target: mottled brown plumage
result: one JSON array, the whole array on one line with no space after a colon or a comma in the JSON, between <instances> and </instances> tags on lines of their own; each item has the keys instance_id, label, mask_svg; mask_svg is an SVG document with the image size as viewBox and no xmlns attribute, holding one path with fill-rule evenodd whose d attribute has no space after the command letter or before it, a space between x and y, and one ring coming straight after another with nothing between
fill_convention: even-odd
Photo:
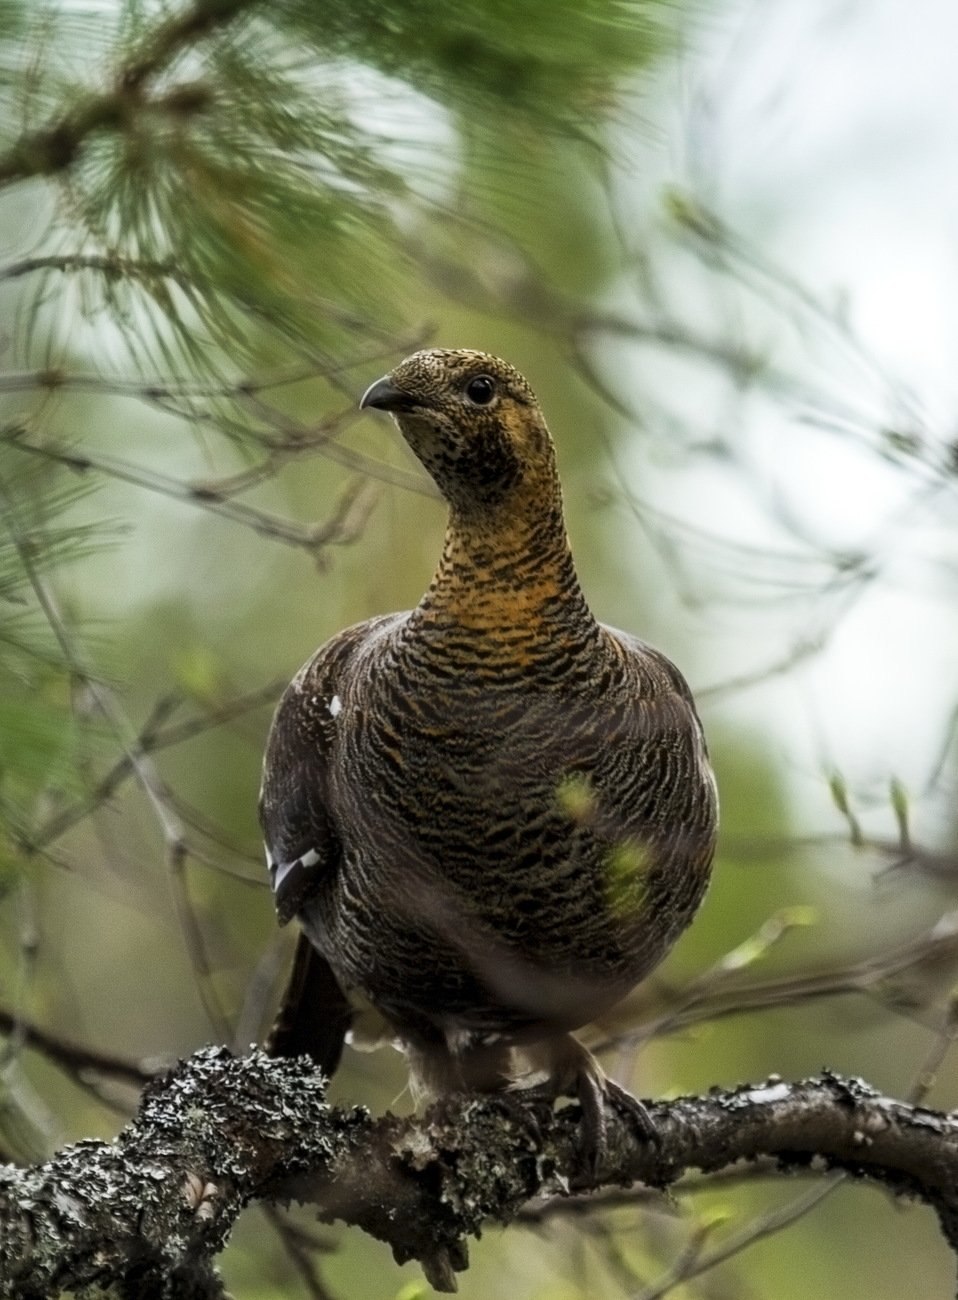
<instances>
[{"instance_id":1,"label":"mottled brown plumage","mask_svg":"<svg viewBox=\"0 0 958 1300\"><path fill-rule=\"evenodd\" d=\"M450 504L449 524L437 572L417 608L350 627L322 646L295 678L278 707L265 760L261 812L279 915L297 915L312 948L301 950L297 976L312 1025L308 1033L288 1014L274 1037L275 1051L299 1050L309 1038L320 1063L335 1068L351 1001L359 997L380 1011L407 1052L415 1085L429 1094L535 1085L548 1096L567 1091L581 1097L592 1151L602 1144L602 1094L631 1103L569 1033L610 1008L658 963L691 919L707 885L716 828L716 792L691 694L677 669L658 651L595 620L579 587L566 537L553 443L527 381L506 363L476 351L418 352L369 389L362 404L387 410Z\"/></svg>"}]
</instances>

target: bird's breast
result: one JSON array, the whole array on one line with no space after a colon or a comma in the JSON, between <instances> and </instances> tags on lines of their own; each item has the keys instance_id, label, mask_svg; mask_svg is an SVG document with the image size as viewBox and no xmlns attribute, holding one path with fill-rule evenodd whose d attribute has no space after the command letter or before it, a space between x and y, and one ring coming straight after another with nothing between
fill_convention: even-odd
<instances>
[{"instance_id":1,"label":"bird's breast","mask_svg":"<svg viewBox=\"0 0 958 1300\"><path fill-rule=\"evenodd\" d=\"M557 1010L559 988L592 1007L625 991L660 958L696 907L706 884L713 813L694 762L668 756L696 753L695 718L682 704L674 716L666 706L646 738L636 731L636 684L610 678L607 664L599 664L586 683L565 672L558 685L500 676L492 681L464 667L448 678L432 664L410 662L381 642L374 672L364 667L338 687L327 803L342 859L312 917L313 933L347 985L359 986L380 1007L400 996L405 1009L443 1007L466 1018L508 1005L508 985L525 989L514 1013L571 1022L577 1012Z\"/></svg>"},{"instance_id":2,"label":"bird's breast","mask_svg":"<svg viewBox=\"0 0 958 1300\"><path fill-rule=\"evenodd\" d=\"M615 705L546 691L521 693L467 688L417 690L394 681L369 697L349 718L344 704L332 803L349 867L351 887L401 904L416 890L447 893L497 928L524 937L527 930L569 927L581 909L607 916L610 896L621 889L621 862L646 835L649 799L633 743Z\"/></svg>"}]
</instances>

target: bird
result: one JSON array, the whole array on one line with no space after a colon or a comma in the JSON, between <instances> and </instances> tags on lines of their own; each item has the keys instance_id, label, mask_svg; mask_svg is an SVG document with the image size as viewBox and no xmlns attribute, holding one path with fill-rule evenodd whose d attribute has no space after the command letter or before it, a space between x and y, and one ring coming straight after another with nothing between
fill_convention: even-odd
<instances>
[{"instance_id":1,"label":"bird","mask_svg":"<svg viewBox=\"0 0 958 1300\"><path fill-rule=\"evenodd\" d=\"M606 1105L624 1112L651 1139L655 1133L645 1106L608 1076L574 1033L609 1010L657 966L693 918L709 882L717 829L717 788L692 694L678 669L658 649L596 620L580 586L567 537L554 444L533 389L514 366L469 348L416 351L365 391L359 407L388 413L446 501L449 516L438 566L419 604L412 610L373 617L333 635L301 668L279 701L266 745L259 809L275 906L281 923L296 917L301 928L289 987L268 1045L275 1055L309 1054L328 1075L335 1070L350 1029L373 1012L407 1058L413 1095L442 1103L463 1094L579 1099L586 1158L599 1160L606 1140Z\"/></svg>"}]
</instances>

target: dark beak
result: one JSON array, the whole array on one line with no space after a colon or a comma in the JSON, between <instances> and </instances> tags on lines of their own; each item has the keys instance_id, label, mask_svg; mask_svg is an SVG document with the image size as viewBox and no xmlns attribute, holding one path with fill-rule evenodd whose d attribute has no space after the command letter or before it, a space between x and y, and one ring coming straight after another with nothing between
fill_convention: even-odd
<instances>
[{"instance_id":1,"label":"dark beak","mask_svg":"<svg viewBox=\"0 0 958 1300\"><path fill-rule=\"evenodd\" d=\"M363 395L359 404L360 409L365 409L370 407L387 411L398 411L411 409L415 404L409 395L398 389L389 376L385 376L372 384Z\"/></svg>"}]
</instances>

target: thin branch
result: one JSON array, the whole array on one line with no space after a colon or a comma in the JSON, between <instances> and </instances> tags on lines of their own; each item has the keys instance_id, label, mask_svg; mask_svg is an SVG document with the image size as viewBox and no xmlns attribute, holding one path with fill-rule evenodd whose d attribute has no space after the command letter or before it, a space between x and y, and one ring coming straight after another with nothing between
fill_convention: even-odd
<instances>
[{"instance_id":1,"label":"thin branch","mask_svg":"<svg viewBox=\"0 0 958 1300\"><path fill-rule=\"evenodd\" d=\"M168 842L166 848L166 862L174 905L200 1001L212 1030L222 1040L230 1040L232 1036L231 1021L214 987L212 963L209 958L205 937L190 894L186 871L190 854L185 835L175 842Z\"/></svg>"},{"instance_id":2,"label":"thin branch","mask_svg":"<svg viewBox=\"0 0 958 1300\"><path fill-rule=\"evenodd\" d=\"M201 931L190 900L184 877L189 848L184 828L168 791L151 757L138 748L135 730L112 690L96 678L81 658L68 630L52 588L48 585L35 562L34 541L23 533L18 523L14 500L4 483L0 480L0 501L4 506L4 522L40 607L74 679L84 687L93 703L111 728L147 798L161 830L173 896L201 999L212 1024L221 1038L229 1037L229 1022L213 989Z\"/></svg>"},{"instance_id":3,"label":"thin branch","mask_svg":"<svg viewBox=\"0 0 958 1300\"><path fill-rule=\"evenodd\" d=\"M52 1032L0 1005L0 1032L18 1035L23 1044L39 1052L57 1066L73 1076L92 1073L142 1088L164 1067L117 1054L101 1051Z\"/></svg>"},{"instance_id":4,"label":"thin branch","mask_svg":"<svg viewBox=\"0 0 958 1300\"><path fill-rule=\"evenodd\" d=\"M342 495L328 520L308 526L299 525L251 506L229 499L229 491L220 491L213 483L192 484L114 458L93 456L49 446L36 445L20 436L7 439L21 451L65 466L77 472L95 472L214 514L246 527L270 540L305 550L317 559L328 546L356 541L375 502L371 489L363 490L364 484L352 488ZM349 527L342 526L348 518Z\"/></svg>"},{"instance_id":5,"label":"thin branch","mask_svg":"<svg viewBox=\"0 0 958 1300\"><path fill-rule=\"evenodd\" d=\"M629 1297L629 1300L661 1300L676 1288L734 1257L758 1242L785 1229L815 1209L821 1202L834 1193L848 1176L842 1171L831 1173L824 1184L813 1188L779 1208L757 1218L710 1250L703 1249L709 1233L703 1231L693 1234L692 1240L662 1277L656 1282Z\"/></svg>"},{"instance_id":6,"label":"thin branch","mask_svg":"<svg viewBox=\"0 0 958 1300\"><path fill-rule=\"evenodd\" d=\"M953 994L943 1015L939 1029L906 1095L908 1101L912 1104L921 1104L936 1083L940 1068L958 1036L958 998Z\"/></svg>"},{"instance_id":7,"label":"thin branch","mask_svg":"<svg viewBox=\"0 0 958 1300\"><path fill-rule=\"evenodd\" d=\"M328 381L374 363L384 361L420 346L428 335L421 329L389 340L388 344L352 354L348 360L333 363L310 352L299 365L262 376L207 380L158 376L145 379L129 379L103 373L71 371L52 366L20 372L9 371L0 376L0 393L29 392L91 392L104 395L129 397L150 403L173 402L183 399L206 399L237 400L318 380ZM105 273L126 274L132 266L144 266L111 254L103 257L32 258L0 268L0 281L43 268L100 269ZM159 273L166 263L145 264Z\"/></svg>"},{"instance_id":8,"label":"thin branch","mask_svg":"<svg viewBox=\"0 0 958 1300\"><path fill-rule=\"evenodd\" d=\"M593 1217L599 1211L639 1208L669 1209L658 1190L640 1185L626 1188L607 1188L575 1194L568 1193L526 1205L517 1215L515 1221L531 1228L538 1228L557 1218ZM780 1171L775 1160L758 1158L747 1166L734 1166L707 1176L688 1175L672 1189L677 1196L704 1190L714 1191L718 1186L727 1187L780 1177Z\"/></svg>"},{"instance_id":9,"label":"thin branch","mask_svg":"<svg viewBox=\"0 0 958 1300\"><path fill-rule=\"evenodd\" d=\"M320 1277L313 1255L318 1250L329 1249L326 1244L312 1235L302 1232L298 1226L289 1221L277 1207L266 1204L264 1211L266 1218L277 1234L290 1260L299 1274L310 1300L333 1300L332 1294L327 1288Z\"/></svg>"},{"instance_id":10,"label":"thin branch","mask_svg":"<svg viewBox=\"0 0 958 1300\"><path fill-rule=\"evenodd\" d=\"M608 1037L592 1048L598 1052L637 1046L651 1039L674 1033L693 1025L761 1009L802 1004L815 999L855 993L876 996L892 977L945 965L958 959L958 911L942 916L933 928L909 942L890 951L815 974L790 975L767 980L744 981L738 968L722 969L720 964L669 995L666 1007L634 1030Z\"/></svg>"},{"instance_id":11,"label":"thin branch","mask_svg":"<svg viewBox=\"0 0 958 1300\"><path fill-rule=\"evenodd\" d=\"M439 493L432 481L423 475L410 472L365 455L328 438L317 438L315 429L298 421L292 416L265 402L255 394L247 397L247 404L272 428L280 430L284 438L279 449L320 454L348 469L434 499L439 499Z\"/></svg>"},{"instance_id":12,"label":"thin branch","mask_svg":"<svg viewBox=\"0 0 958 1300\"><path fill-rule=\"evenodd\" d=\"M749 689L790 673L802 663L819 655L825 647L825 635L819 634L811 637L801 636L784 655L755 669L697 689L695 693L697 700L716 700L732 695L738 695Z\"/></svg>"},{"instance_id":13,"label":"thin branch","mask_svg":"<svg viewBox=\"0 0 958 1300\"><path fill-rule=\"evenodd\" d=\"M54 595L35 562L34 541L24 535L18 524L14 500L4 484L0 481L0 501L4 506L4 522L35 596L66 662L76 681L82 684L120 742L153 808L167 842L178 842L182 837L181 829L170 812L162 783L151 761L135 749L135 734L112 692L92 674L81 660L70 636Z\"/></svg>"},{"instance_id":14,"label":"thin branch","mask_svg":"<svg viewBox=\"0 0 958 1300\"><path fill-rule=\"evenodd\" d=\"M159 700L136 737L135 752L149 754L184 743L268 704L274 704L286 682L278 680L233 698L211 705L208 712L173 723L165 724L165 719L178 705L176 698L164 697ZM83 819L107 803L117 791L135 772L131 755L124 753L86 795L53 815L31 836L21 841L24 852L31 853L45 849Z\"/></svg>"},{"instance_id":15,"label":"thin branch","mask_svg":"<svg viewBox=\"0 0 958 1300\"><path fill-rule=\"evenodd\" d=\"M159 261L146 261L122 256L115 253L101 254L61 254L26 257L0 267L0 282L15 280L43 271L59 271L65 274L92 271L108 277L139 279L154 279L168 278L185 285L193 283L181 266L171 259Z\"/></svg>"}]
</instances>

